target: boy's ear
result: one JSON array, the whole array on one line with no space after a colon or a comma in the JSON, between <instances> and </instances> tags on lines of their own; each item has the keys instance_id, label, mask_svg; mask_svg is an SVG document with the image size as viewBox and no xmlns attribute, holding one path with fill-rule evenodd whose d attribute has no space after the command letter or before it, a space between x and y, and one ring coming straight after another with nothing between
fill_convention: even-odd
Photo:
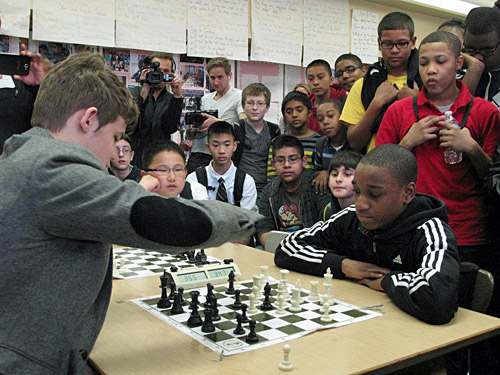
<instances>
[{"instance_id":1,"label":"boy's ear","mask_svg":"<svg viewBox=\"0 0 500 375\"><path fill-rule=\"evenodd\" d=\"M407 205L408 204L412 201L415 196L416 192L416 186L415 182L410 182L403 187L402 192L403 203Z\"/></svg>"},{"instance_id":2,"label":"boy's ear","mask_svg":"<svg viewBox=\"0 0 500 375\"><path fill-rule=\"evenodd\" d=\"M415 36L411 39L412 43L412 49L415 49L416 47L416 43L417 37Z\"/></svg>"},{"instance_id":3,"label":"boy's ear","mask_svg":"<svg viewBox=\"0 0 500 375\"><path fill-rule=\"evenodd\" d=\"M210 150L209 143L206 143L205 146L208 152L211 154Z\"/></svg>"},{"instance_id":4,"label":"boy's ear","mask_svg":"<svg viewBox=\"0 0 500 375\"><path fill-rule=\"evenodd\" d=\"M146 174L148 173L143 170L141 170L141 177L145 177L143 176L148 175Z\"/></svg>"},{"instance_id":5,"label":"boy's ear","mask_svg":"<svg viewBox=\"0 0 500 375\"><path fill-rule=\"evenodd\" d=\"M132 162L133 159L135 154L134 151L131 151L131 156L130 161Z\"/></svg>"},{"instance_id":6,"label":"boy's ear","mask_svg":"<svg viewBox=\"0 0 500 375\"><path fill-rule=\"evenodd\" d=\"M92 130L92 129L97 130L99 126L99 121L97 116L98 114L98 109L95 107L90 107L86 109L85 109L82 116L79 121L79 126L81 131L86 134Z\"/></svg>"},{"instance_id":7,"label":"boy's ear","mask_svg":"<svg viewBox=\"0 0 500 375\"><path fill-rule=\"evenodd\" d=\"M308 162L307 156L304 155L302 158L302 165L304 169L307 167L307 160Z\"/></svg>"},{"instance_id":8,"label":"boy's ear","mask_svg":"<svg viewBox=\"0 0 500 375\"><path fill-rule=\"evenodd\" d=\"M460 55L456 60L456 68L455 70L457 71L461 69L463 65L464 61L464 59L463 55Z\"/></svg>"}]
</instances>

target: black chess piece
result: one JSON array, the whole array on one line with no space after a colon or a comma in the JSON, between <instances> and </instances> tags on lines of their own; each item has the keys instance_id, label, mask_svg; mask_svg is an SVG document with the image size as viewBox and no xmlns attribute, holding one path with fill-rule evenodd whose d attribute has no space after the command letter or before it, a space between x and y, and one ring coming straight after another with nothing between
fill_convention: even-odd
<instances>
[{"instance_id":1,"label":"black chess piece","mask_svg":"<svg viewBox=\"0 0 500 375\"><path fill-rule=\"evenodd\" d=\"M246 332L242 325L242 316L241 314L237 314L236 316L237 322L237 326L234 330L233 333L237 335L241 335L246 333Z\"/></svg>"},{"instance_id":2,"label":"black chess piece","mask_svg":"<svg viewBox=\"0 0 500 375\"><path fill-rule=\"evenodd\" d=\"M174 294L176 290L176 287L174 282L171 282L170 285L170 290L171 290L168 298L171 300L174 300Z\"/></svg>"},{"instance_id":3,"label":"black chess piece","mask_svg":"<svg viewBox=\"0 0 500 375\"><path fill-rule=\"evenodd\" d=\"M260 307L261 309L265 311L268 310L272 310L273 308L272 304L270 302L271 288L268 282L265 286L264 289L264 300Z\"/></svg>"},{"instance_id":4,"label":"black chess piece","mask_svg":"<svg viewBox=\"0 0 500 375\"><path fill-rule=\"evenodd\" d=\"M207 255L205 254L204 249L201 249L195 256L195 261L197 265L201 265L209 263L207 261Z\"/></svg>"},{"instance_id":5,"label":"black chess piece","mask_svg":"<svg viewBox=\"0 0 500 375\"><path fill-rule=\"evenodd\" d=\"M238 289L234 291L235 299L231 307L236 309L240 309L242 305L242 303L240 299L240 293L241 293L239 289Z\"/></svg>"},{"instance_id":6,"label":"black chess piece","mask_svg":"<svg viewBox=\"0 0 500 375\"><path fill-rule=\"evenodd\" d=\"M255 331L256 325L256 321L253 319L252 318L249 322L250 331L247 337L246 338L246 342L249 343L255 343L259 341L259 339Z\"/></svg>"},{"instance_id":7,"label":"black chess piece","mask_svg":"<svg viewBox=\"0 0 500 375\"><path fill-rule=\"evenodd\" d=\"M211 283L207 283L207 291L206 300L203 306L206 307L210 307L210 297L213 296L214 296L213 291L214 287Z\"/></svg>"},{"instance_id":8,"label":"black chess piece","mask_svg":"<svg viewBox=\"0 0 500 375\"><path fill-rule=\"evenodd\" d=\"M192 307L192 311L189 318L187 322L187 325L190 327L197 327L202 325L203 323L201 317L198 312L198 305L196 304L192 304L191 307Z\"/></svg>"},{"instance_id":9,"label":"black chess piece","mask_svg":"<svg viewBox=\"0 0 500 375\"><path fill-rule=\"evenodd\" d=\"M191 302L189 308L190 309L192 309L194 305L199 305L199 301L198 298L200 294L200 292L196 290L194 290L189 292L191 297Z\"/></svg>"},{"instance_id":10,"label":"black chess piece","mask_svg":"<svg viewBox=\"0 0 500 375\"><path fill-rule=\"evenodd\" d=\"M212 320L213 312L211 308L206 308L204 312L205 313L205 317L201 330L202 332L207 333L213 332L215 331L215 327Z\"/></svg>"},{"instance_id":11,"label":"black chess piece","mask_svg":"<svg viewBox=\"0 0 500 375\"><path fill-rule=\"evenodd\" d=\"M226 294L231 295L235 293L234 284L235 279L235 275L233 271L230 271L228 278L229 285L226 291Z\"/></svg>"},{"instance_id":12,"label":"black chess piece","mask_svg":"<svg viewBox=\"0 0 500 375\"><path fill-rule=\"evenodd\" d=\"M195 250L189 250L188 252L187 250L187 255L188 261L192 262L195 261Z\"/></svg>"},{"instance_id":13,"label":"black chess piece","mask_svg":"<svg viewBox=\"0 0 500 375\"><path fill-rule=\"evenodd\" d=\"M219 311L217 307L217 299L215 296L211 296L210 299L211 308L213 312L212 319L213 321L217 321L221 320L221 316L219 315Z\"/></svg>"},{"instance_id":14,"label":"black chess piece","mask_svg":"<svg viewBox=\"0 0 500 375\"><path fill-rule=\"evenodd\" d=\"M168 276L166 272L167 271L164 271L164 275L160 276L161 283L160 287L162 291L161 293L161 297L157 304L158 309L159 308L167 308L171 307L171 303L167 296L167 290Z\"/></svg>"},{"instance_id":15,"label":"black chess piece","mask_svg":"<svg viewBox=\"0 0 500 375\"><path fill-rule=\"evenodd\" d=\"M174 292L174 300L173 305L171 310L171 314L179 314L184 313L181 302L181 296L178 292Z\"/></svg>"},{"instance_id":16,"label":"black chess piece","mask_svg":"<svg viewBox=\"0 0 500 375\"><path fill-rule=\"evenodd\" d=\"M183 287L179 287L177 290L180 296L180 299L181 305L185 305L186 304L186 300L185 302L183 294L184 293L184 289Z\"/></svg>"},{"instance_id":17,"label":"black chess piece","mask_svg":"<svg viewBox=\"0 0 500 375\"><path fill-rule=\"evenodd\" d=\"M244 303L243 302L241 306L242 316L242 323L247 323L251 320L247 317L246 313L248 308L248 305Z\"/></svg>"}]
</instances>

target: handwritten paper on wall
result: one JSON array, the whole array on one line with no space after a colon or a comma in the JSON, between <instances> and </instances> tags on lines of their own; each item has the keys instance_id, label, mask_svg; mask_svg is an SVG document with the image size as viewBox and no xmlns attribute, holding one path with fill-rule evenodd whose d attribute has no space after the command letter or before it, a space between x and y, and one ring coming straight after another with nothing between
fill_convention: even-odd
<instances>
[{"instance_id":1,"label":"handwritten paper on wall","mask_svg":"<svg viewBox=\"0 0 500 375\"><path fill-rule=\"evenodd\" d=\"M352 14L351 39L351 52L360 57L363 63L372 63L378 60L377 28L378 24L378 14L362 10L353 9Z\"/></svg>"},{"instance_id":2,"label":"handwritten paper on wall","mask_svg":"<svg viewBox=\"0 0 500 375\"><path fill-rule=\"evenodd\" d=\"M303 10L302 0L276 0L272 1L262 0L251 0L252 18L252 34L251 59L257 61L264 61L301 66L302 44L302 24Z\"/></svg>"},{"instance_id":3,"label":"handwritten paper on wall","mask_svg":"<svg viewBox=\"0 0 500 375\"><path fill-rule=\"evenodd\" d=\"M349 52L349 27L348 22L349 12L349 7L348 0L304 0L304 49L303 66L307 66L312 61L316 59L323 59L329 62L333 69L336 58L340 55Z\"/></svg>"},{"instance_id":4,"label":"handwritten paper on wall","mask_svg":"<svg viewBox=\"0 0 500 375\"><path fill-rule=\"evenodd\" d=\"M72 0L71 2L64 0L33 0L33 39L38 40L43 40L90 45L113 46L115 42L114 29L115 4L114 0Z\"/></svg>"},{"instance_id":5,"label":"handwritten paper on wall","mask_svg":"<svg viewBox=\"0 0 500 375\"><path fill-rule=\"evenodd\" d=\"M119 47L137 49L175 53L186 53L187 4L187 0L143 0L139 3L135 0L120 0L116 2L116 46Z\"/></svg>"},{"instance_id":6,"label":"handwritten paper on wall","mask_svg":"<svg viewBox=\"0 0 500 375\"><path fill-rule=\"evenodd\" d=\"M248 61L248 0L189 0L188 7L188 39L187 54L190 56L213 57L222 56L232 60L237 60Z\"/></svg>"},{"instance_id":7,"label":"handwritten paper on wall","mask_svg":"<svg viewBox=\"0 0 500 375\"><path fill-rule=\"evenodd\" d=\"M30 10L30 0L2 0L2 8L0 12L1 16L1 21L0 34L28 38L29 36Z\"/></svg>"}]
</instances>

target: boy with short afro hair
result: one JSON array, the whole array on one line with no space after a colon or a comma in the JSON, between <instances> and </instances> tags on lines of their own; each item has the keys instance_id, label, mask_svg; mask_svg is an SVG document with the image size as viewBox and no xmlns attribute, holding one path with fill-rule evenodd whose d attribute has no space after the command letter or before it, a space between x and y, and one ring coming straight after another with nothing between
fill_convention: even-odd
<instances>
[{"instance_id":1,"label":"boy with short afro hair","mask_svg":"<svg viewBox=\"0 0 500 375\"><path fill-rule=\"evenodd\" d=\"M321 130L317 121L316 114L316 110L319 105L327 99L343 100L346 94L346 92L339 84L334 82L332 71L330 64L326 60L317 59L308 64L306 68L306 81L311 92L309 96L311 103L311 115L307 122L307 127L320 135L324 135Z\"/></svg>"},{"instance_id":2,"label":"boy with short afro hair","mask_svg":"<svg viewBox=\"0 0 500 375\"><path fill-rule=\"evenodd\" d=\"M111 243L174 253L191 249L218 246L228 241L251 235L259 214L211 201L191 201L174 198L167 199L150 193L134 181L121 181L106 171L115 152L115 144L124 135L127 125L134 124L138 116L138 110L131 95L118 77L106 66L103 57L97 54L84 53L70 56L52 68L40 85L32 117L33 128L6 141L0 160L0 221L0 236L5 240L1 249L0 278L3 284L0 299L0 372L8 374L85 374L86 362L104 321L111 296L112 276Z\"/></svg>"},{"instance_id":3,"label":"boy with short afro hair","mask_svg":"<svg viewBox=\"0 0 500 375\"><path fill-rule=\"evenodd\" d=\"M314 225L291 234L280 243L275 254L275 262L278 267L322 277L328 268L336 278L350 278L375 290L384 291L400 309L430 324L445 324L451 320L458 308L459 264L455 238L451 229L446 223L447 218L444 203L435 197L416 193L417 163L412 153L399 145L388 144L377 147L364 156L356 168L353 183L356 195L356 205L348 207L324 222L319 222Z\"/></svg>"},{"instance_id":4,"label":"boy with short afro hair","mask_svg":"<svg viewBox=\"0 0 500 375\"><path fill-rule=\"evenodd\" d=\"M380 22L378 26L378 43L382 56L382 61L372 64L368 69L364 77L356 81L349 93L340 119L347 127L347 135L349 143L353 150L361 152L366 148L369 152L374 146L376 134L386 110L395 101L408 96L412 96L418 94L418 88L422 86L418 71L418 54L415 48L414 24L412 19L406 14L399 12L393 12L386 15Z\"/></svg>"}]
</instances>

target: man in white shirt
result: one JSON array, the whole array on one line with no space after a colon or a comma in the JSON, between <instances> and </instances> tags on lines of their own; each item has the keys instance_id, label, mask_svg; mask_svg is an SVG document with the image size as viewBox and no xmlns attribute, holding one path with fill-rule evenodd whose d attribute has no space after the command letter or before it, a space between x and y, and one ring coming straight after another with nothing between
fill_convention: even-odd
<instances>
[{"instance_id":1,"label":"man in white shirt","mask_svg":"<svg viewBox=\"0 0 500 375\"><path fill-rule=\"evenodd\" d=\"M210 84L214 92L204 95L201 101L201 110L205 111L210 110L218 110L218 118L207 114L203 114L206 118L202 126L197 129L193 137L191 152L188 162L187 168L189 173L193 172L198 166L206 166L210 162L211 157L205 146L207 142L206 133L212 124L218 121L225 121L231 124L245 117L241 102L241 90L231 87L230 82L232 75L230 62L225 58L221 57L211 59L205 68L209 75Z\"/></svg>"}]
</instances>

